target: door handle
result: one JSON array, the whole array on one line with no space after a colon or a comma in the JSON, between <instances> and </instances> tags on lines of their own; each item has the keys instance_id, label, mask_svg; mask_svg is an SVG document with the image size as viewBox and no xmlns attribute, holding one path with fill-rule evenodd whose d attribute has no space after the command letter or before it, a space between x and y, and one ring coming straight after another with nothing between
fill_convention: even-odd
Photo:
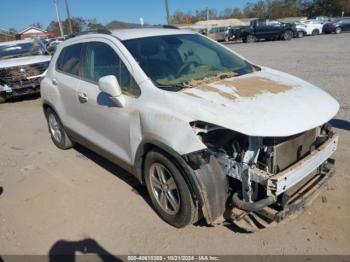
<instances>
[{"instance_id":1,"label":"door handle","mask_svg":"<svg viewBox=\"0 0 350 262\"><path fill-rule=\"evenodd\" d=\"M56 79L52 79L52 83L55 87L56 85L57 87L58 83Z\"/></svg>"},{"instance_id":2,"label":"door handle","mask_svg":"<svg viewBox=\"0 0 350 262\"><path fill-rule=\"evenodd\" d=\"M79 93L78 96L79 102L82 103L86 103L88 100L88 98L86 94L84 93Z\"/></svg>"}]
</instances>

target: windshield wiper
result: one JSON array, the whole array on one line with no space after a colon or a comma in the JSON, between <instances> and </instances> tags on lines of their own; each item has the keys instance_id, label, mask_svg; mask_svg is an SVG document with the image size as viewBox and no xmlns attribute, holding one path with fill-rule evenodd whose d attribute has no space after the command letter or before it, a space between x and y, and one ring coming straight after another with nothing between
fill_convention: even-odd
<instances>
[{"instance_id":1,"label":"windshield wiper","mask_svg":"<svg viewBox=\"0 0 350 262\"><path fill-rule=\"evenodd\" d=\"M156 86L161 89L169 91L178 91L184 88L185 87L184 83L180 83L169 85L163 85L155 83Z\"/></svg>"},{"instance_id":2,"label":"windshield wiper","mask_svg":"<svg viewBox=\"0 0 350 262\"><path fill-rule=\"evenodd\" d=\"M227 71L225 72L219 72L216 74L197 79L188 80L174 84L164 85L160 84L155 81L154 82L155 85L159 88L169 91L178 91L184 88L188 88L203 84L204 83L209 83L222 80L223 79L234 77L238 75L236 72L232 71Z\"/></svg>"}]
</instances>

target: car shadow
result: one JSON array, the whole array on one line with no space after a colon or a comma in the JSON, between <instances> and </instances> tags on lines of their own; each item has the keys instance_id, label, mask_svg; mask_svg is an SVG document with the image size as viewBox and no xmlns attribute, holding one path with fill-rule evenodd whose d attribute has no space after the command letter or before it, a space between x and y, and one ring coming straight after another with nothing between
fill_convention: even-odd
<instances>
[{"instance_id":1,"label":"car shadow","mask_svg":"<svg viewBox=\"0 0 350 262\"><path fill-rule=\"evenodd\" d=\"M114 163L83 146L83 145L78 144L73 148L84 157L92 161L98 165L126 183L132 188L131 191L141 196L144 200L152 209L156 213L157 213L153 206L150 198L149 198L147 190L145 186L141 185L139 181L131 174ZM224 226L230 230L236 233L249 233L230 222L225 222ZM203 218L194 224L194 226L203 227L209 227L207 228L214 227L206 223ZM163 218L157 216L161 219Z\"/></svg>"},{"instance_id":2,"label":"car shadow","mask_svg":"<svg viewBox=\"0 0 350 262\"><path fill-rule=\"evenodd\" d=\"M40 98L40 94L29 94L31 95L26 95L18 97L12 98L7 99L6 102L7 103L16 103L24 101L29 101L36 100Z\"/></svg>"},{"instance_id":3,"label":"car shadow","mask_svg":"<svg viewBox=\"0 0 350 262\"><path fill-rule=\"evenodd\" d=\"M84 255L89 255L96 254L101 260L105 262L109 261L116 262L123 261L110 253L99 244L96 240L92 239L84 239L79 241L73 241L59 240L50 248L49 253L49 262L58 262L62 261L69 262L75 262L76 260L83 261L84 257L76 259L77 254L75 253L79 252ZM90 262L90 259L86 260Z\"/></svg>"},{"instance_id":4,"label":"car shadow","mask_svg":"<svg viewBox=\"0 0 350 262\"><path fill-rule=\"evenodd\" d=\"M76 151L88 159L92 161L98 165L126 183L132 188L131 191L141 196L150 207L154 210L152 205L151 200L148 196L147 189L142 185L140 183L135 176L120 167L114 163L85 147L83 145L77 144L74 148Z\"/></svg>"},{"instance_id":5,"label":"car shadow","mask_svg":"<svg viewBox=\"0 0 350 262\"><path fill-rule=\"evenodd\" d=\"M342 129L348 131L350 131L350 122L346 120L338 119L332 119L330 122L333 127L335 128Z\"/></svg>"}]
</instances>

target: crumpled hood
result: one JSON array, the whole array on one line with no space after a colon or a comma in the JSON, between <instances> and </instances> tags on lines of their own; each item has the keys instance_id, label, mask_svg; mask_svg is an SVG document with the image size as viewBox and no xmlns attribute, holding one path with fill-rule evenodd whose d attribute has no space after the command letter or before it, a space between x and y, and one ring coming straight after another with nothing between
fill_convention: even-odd
<instances>
[{"instance_id":1,"label":"crumpled hood","mask_svg":"<svg viewBox=\"0 0 350 262\"><path fill-rule=\"evenodd\" d=\"M325 123L335 116L339 109L339 103L327 93L311 84L291 75L267 68L262 68L262 70L246 75L221 80L208 84L202 84L196 87L184 89L180 92L174 93L180 99L174 99L170 97L169 103L175 106L174 110L181 113L189 119L203 121L220 126L251 136L288 136L296 134L312 129ZM173 102L178 100L178 104Z\"/></svg>"},{"instance_id":2,"label":"crumpled hood","mask_svg":"<svg viewBox=\"0 0 350 262\"><path fill-rule=\"evenodd\" d=\"M48 62L51 60L51 56L43 55L38 55L36 56L30 56L22 57L7 59L0 60L0 68L5 68L18 66L25 65L34 64L44 62Z\"/></svg>"}]
</instances>

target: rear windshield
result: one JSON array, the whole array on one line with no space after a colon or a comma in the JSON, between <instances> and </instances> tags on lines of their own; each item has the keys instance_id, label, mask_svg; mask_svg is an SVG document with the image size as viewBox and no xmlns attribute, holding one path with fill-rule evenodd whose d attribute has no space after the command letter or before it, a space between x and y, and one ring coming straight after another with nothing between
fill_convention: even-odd
<instances>
[{"instance_id":1,"label":"rear windshield","mask_svg":"<svg viewBox=\"0 0 350 262\"><path fill-rule=\"evenodd\" d=\"M215 76L222 73L236 73L236 75L240 75L252 72L254 69L252 65L220 45L200 35L192 34L186 34L182 35L169 35L127 40L123 42L126 47L134 57L144 71L158 87L168 90L175 86L175 91L185 83L192 80L198 80L207 77Z\"/></svg>"}]
</instances>

